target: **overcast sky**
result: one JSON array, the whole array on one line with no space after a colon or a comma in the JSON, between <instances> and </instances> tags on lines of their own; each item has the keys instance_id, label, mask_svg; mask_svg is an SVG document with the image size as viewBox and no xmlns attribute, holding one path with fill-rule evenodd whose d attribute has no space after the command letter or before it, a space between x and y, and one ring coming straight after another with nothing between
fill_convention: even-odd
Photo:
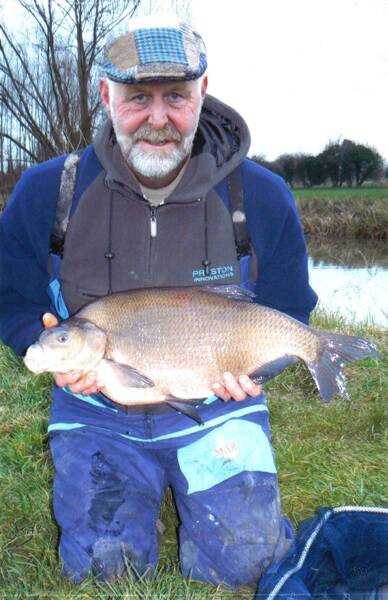
<instances>
[{"instance_id":1,"label":"overcast sky","mask_svg":"<svg viewBox=\"0 0 388 600\"><path fill-rule=\"evenodd\" d=\"M388 161L388 0L191 0L192 23L204 38L208 52L209 92L231 105L243 115L250 129L252 140L250 154L263 154L270 160L285 152L303 152L315 154L321 151L329 140L346 138L374 146ZM19 25L15 0L2 1L10 24Z\"/></svg>"},{"instance_id":2,"label":"overcast sky","mask_svg":"<svg viewBox=\"0 0 388 600\"><path fill-rule=\"evenodd\" d=\"M251 153L264 154L270 160L284 152L299 152L318 153L330 139L345 138L372 145L388 160L388 0L191 0L192 21L204 38L208 52L209 92L230 104L243 115L249 126L252 138Z\"/></svg>"}]
</instances>

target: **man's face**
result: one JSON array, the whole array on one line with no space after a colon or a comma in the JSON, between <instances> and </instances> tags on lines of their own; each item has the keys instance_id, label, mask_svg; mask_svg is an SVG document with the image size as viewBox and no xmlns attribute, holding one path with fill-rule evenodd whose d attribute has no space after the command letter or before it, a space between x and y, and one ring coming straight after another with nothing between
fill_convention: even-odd
<instances>
[{"instance_id":1,"label":"man's face","mask_svg":"<svg viewBox=\"0 0 388 600\"><path fill-rule=\"evenodd\" d=\"M179 167L190 153L200 114L203 99L206 93L207 79L205 78L200 82L196 80L163 83L141 84L126 84L101 82L101 96L112 120L117 139L124 157L130 167L136 172L148 178L163 179Z\"/></svg>"}]
</instances>

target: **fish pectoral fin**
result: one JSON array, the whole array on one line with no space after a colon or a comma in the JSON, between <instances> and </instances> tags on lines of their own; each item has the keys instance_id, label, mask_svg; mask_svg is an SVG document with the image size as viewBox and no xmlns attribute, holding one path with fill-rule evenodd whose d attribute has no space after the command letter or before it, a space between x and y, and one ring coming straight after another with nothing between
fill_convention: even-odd
<instances>
[{"instance_id":1,"label":"fish pectoral fin","mask_svg":"<svg viewBox=\"0 0 388 600\"><path fill-rule=\"evenodd\" d=\"M193 419L198 423L202 425L203 421L198 412L193 404L182 399L177 398L174 396L166 396L166 403L173 408L179 412Z\"/></svg>"},{"instance_id":2,"label":"fish pectoral fin","mask_svg":"<svg viewBox=\"0 0 388 600\"><path fill-rule=\"evenodd\" d=\"M259 384L265 383L279 374L287 367L292 364L299 362L297 358L293 356L283 356L267 363L263 365L257 369L253 372L249 374L249 377Z\"/></svg>"},{"instance_id":3,"label":"fish pectoral fin","mask_svg":"<svg viewBox=\"0 0 388 600\"><path fill-rule=\"evenodd\" d=\"M118 380L121 385L129 387L141 388L150 387L154 387L154 382L146 376L131 366L122 364L109 359L104 359L109 369L110 374Z\"/></svg>"}]
</instances>

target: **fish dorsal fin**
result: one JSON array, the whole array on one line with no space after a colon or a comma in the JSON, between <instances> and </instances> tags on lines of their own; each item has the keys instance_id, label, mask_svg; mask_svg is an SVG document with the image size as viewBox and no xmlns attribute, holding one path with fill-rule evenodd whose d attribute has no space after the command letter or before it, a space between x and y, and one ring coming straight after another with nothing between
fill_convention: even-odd
<instances>
[{"instance_id":1,"label":"fish dorsal fin","mask_svg":"<svg viewBox=\"0 0 388 600\"><path fill-rule=\"evenodd\" d=\"M287 367L292 364L294 364L299 361L296 357L292 356L284 356L263 365L257 369L253 372L249 374L250 378L259 384L265 383L279 374Z\"/></svg>"},{"instance_id":2,"label":"fish dorsal fin","mask_svg":"<svg viewBox=\"0 0 388 600\"><path fill-rule=\"evenodd\" d=\"M238 301L249 302L253 302L256 298L256 294L237 285L209 285L201 288L201 291L208 293L212 293L217 294L225 298Z\"/></svg>"}]
</instances>

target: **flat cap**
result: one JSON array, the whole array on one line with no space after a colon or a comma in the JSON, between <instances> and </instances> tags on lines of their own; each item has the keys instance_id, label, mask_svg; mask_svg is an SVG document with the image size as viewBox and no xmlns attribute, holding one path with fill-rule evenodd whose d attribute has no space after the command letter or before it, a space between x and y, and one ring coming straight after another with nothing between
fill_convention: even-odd
<instances>
[{"instance_id":1,"label":"flat cap","mask_svg":"<svg viewBox=\"0 0 388 600\"><path fill-rule=\"evenodd\" d=\"M107 44L102 69L107 77L112 80L125 83L136 83L159 82L174 80L193 80L199 78L205 71L207 67L206 50L205 45L200 35L187 24L175 18L163 16L150 16L131 20L129 24L129 31Z\"/></svg>"}]
</instances>

